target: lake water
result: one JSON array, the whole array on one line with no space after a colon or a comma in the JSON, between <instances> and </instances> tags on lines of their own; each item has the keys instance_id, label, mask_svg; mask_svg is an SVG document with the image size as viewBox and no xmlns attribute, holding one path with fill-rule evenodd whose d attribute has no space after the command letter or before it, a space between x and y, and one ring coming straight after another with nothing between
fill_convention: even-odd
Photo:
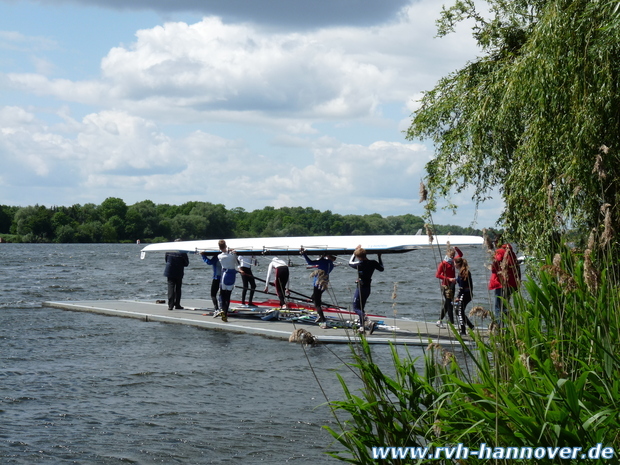
<instances>
[{"instance_id":1,"label":"lake water","mask_svg":"<svg viewBox=\"0 0 620 465\"><path fill-rule=\"evenodd\" d=\"M335 425L325 399L340 400L342 391L335 373L341 373L354 388L356 377L342 363L351 357L347 346L321 346L304 350L300 345L253 336L202 330L188 326L156 323L41 307L43 301L140 299L147 300L166 299L163 254L152 254L140 261L140 246L131 244L0 244L0 257L2 261L0 309L0 464L153 464L157 463L210 464L318 464L339 463L324 452L338 447L321 425ZM437 280L434 276L440 253L425 249L405 254L384 256L385 273L375 273L368 312L435 322L442 304ZM208 299L212 268L191 254L183 286L183 297ZM462 248L471 265L476 290L474 304L489 307L487 257L483 248ZM340 257L341 265L331 273L332 289L323 300L347 307L354 288L355 272L346 265L347 257ZM294 257L291 272L291 289L310 295L313 284L302 258ZM264 279L269 258L260 258L253 274ZM390 358L388 347L375 347L377 359L387 364ZM422 349L411 349L413 356L422 354ZM240 290L235 290L232 298L239 298Z\"/></svg>"}]
</instances>

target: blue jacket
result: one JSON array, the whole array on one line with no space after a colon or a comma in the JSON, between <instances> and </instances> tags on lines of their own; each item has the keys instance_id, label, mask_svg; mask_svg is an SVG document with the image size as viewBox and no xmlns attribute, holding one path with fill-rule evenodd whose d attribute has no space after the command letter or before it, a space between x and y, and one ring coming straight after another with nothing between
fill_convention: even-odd
<instances>
[{"instance_id":1,"label":"blue jacket","mask_svg":"<svg viewBox=\"0 0 620 465\"><path fill-rule=\"evenodd\" d=\"M221 280L222 269L221 264L216 253L211 259L205 254L201 254L203 261L209 265L211 265L213 269L213 280Z\"/></svg>"},{"instance_id":2,"label":"blue jacket","mask_svg":"<svg viewBox=\"0 0 620 465\"><path fill-rule=\"evenodd\" d=\"M326 257L322 257L317 260L311 260L304 252L303 256L306 261L308 265L316 265L317 269L323 271L327 275L327 279L334 267L333 261ZM319 277L317 274L314 278L314 286L317 287Z\"/></svg>"}]
</instances>

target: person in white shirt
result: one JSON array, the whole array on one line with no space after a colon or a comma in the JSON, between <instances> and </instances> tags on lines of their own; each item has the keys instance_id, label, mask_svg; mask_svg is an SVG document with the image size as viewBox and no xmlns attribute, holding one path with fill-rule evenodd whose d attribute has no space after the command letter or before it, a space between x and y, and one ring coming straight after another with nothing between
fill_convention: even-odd
<instances>
[{"instance_id":1,"label":"person in white shirt","mask_svg":"<svg viewBox=\"0 0 620 465\"><path fill-rule=\"evenodd\" d=\"M253 275L251 268L255 260L253 256L239 256L239 271L241 275L243 285L242 296L242 304L245 305L246 303L246 294L249 288L249 294L248 305L252 307L256 305L253 302L253 297L255 292L256 286L256 281Z\"/></svg>"},{"instance_id":2,"label":"person in white shirt","mask_svg":"<svg viewBox=\"0 0 620 465\"><path fill-rule=\"evenodd\" d=\"M289 269L287 263L275 256L270 263L268 268L266 280L265 292L267 293L272 273L274 273L274 285L276 289L276 293L278 297L281 308L286 308L285 299L285 295L289 293L288 285L289 277Z\"/></svg>"},{"instance_id":3,"label":"person in white shirt","mask_svg":"<svg viewBox=\"0 0 620 465\"><path fill-rule=\"evenodd\" d=\"M218 256L222 269L222 276L220 286L220 293L222 305L222 312L221 316L223 323L228 321L227 317L230 304L231 295L235 285L238 261L237 256L234 250L228 248L224 240L221 240L217 243L221 252Z\"/></svg>"}]
</instances>

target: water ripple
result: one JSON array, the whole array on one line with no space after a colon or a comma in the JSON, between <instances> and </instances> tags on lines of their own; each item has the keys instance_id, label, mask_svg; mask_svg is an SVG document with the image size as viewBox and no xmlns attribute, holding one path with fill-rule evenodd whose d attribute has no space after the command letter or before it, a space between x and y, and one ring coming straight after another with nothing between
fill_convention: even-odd
<instances>
[{"instance_id":1,"label":"water ripple","mask_svg":"<svg viewBox=\"0 0 620 465\"><path fill-rule=\"evenodd\" d=\"M74 464L93 465L126 463L209 464L324 464L335 462L324 454L334 440L320 425L335 424L308 363L309 359L329 400L341 398L341 388L334 372L338 372L354 386L357 381L341 362L350 359L349 347L318 347L305 353L298 345L258 337L200 330L182 325L145 324L141 321L40 307L42 301L109 299L161 299L167 296L162 257L156 255L139 260L139 246L110 244L82 245L2 244L3 262L8 263L0 277L0 341L2 352L0 367L0 464ZM386 272L378 276L369 301L373 312L393 315L392 291L394 282L398 282L397 310L399 317L436 319L440 301L430 251L416 251L416 262L385 256ZM192 255L183 286L185 298L208 298L211 269ZM324 300L348 305L354 284L354 272L341 266L332 273L332 288ZM299 273L293 268L291 287L303 293L311 293L311 281L305 269ZM377 348L377 360L391 360L390 348ZM255 275L264 276L269 261L263 260Z\"/></svg>"}]
</instances>

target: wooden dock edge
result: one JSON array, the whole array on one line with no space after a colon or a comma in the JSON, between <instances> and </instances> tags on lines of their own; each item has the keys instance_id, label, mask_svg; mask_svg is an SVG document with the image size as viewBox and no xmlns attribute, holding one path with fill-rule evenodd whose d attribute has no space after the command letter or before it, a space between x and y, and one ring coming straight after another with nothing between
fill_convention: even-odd
<instances>
[{"instance_id":1,"label":"wooden dock edge","mask_svg":"<svg viewBox=\"0 0 620 465\"><path fill-rule=\"evenodd\" d=\"M169 312L166 305L162 305L151 302L124 300L68 301L47 301L42 303L43 307L55 308L63 310L94 313L102 315L137 319L146 322L156 322L188 325L204 329L223 331L234 333L256 335L268 338L288 341L293 331L301 327L312 333L319 343L346 344L359 341L360 335L350 329L322 329L315 325L301 324L283 321L264 321L258 318L252 319L230 317L228 324L201 313L206 310L207 302L195 299L188 303L183 303L186 309ZM389 332L383 329L365 337L369 344L389 344L415 346L427 346L432 343L449 346L460 344L449 329L440 329L431 323L407 320L390 320L390 324L394 321L400 326L410 328ZM470 337L466 337L465 344L471 344Z\"/></svg>"}]
</instances>

